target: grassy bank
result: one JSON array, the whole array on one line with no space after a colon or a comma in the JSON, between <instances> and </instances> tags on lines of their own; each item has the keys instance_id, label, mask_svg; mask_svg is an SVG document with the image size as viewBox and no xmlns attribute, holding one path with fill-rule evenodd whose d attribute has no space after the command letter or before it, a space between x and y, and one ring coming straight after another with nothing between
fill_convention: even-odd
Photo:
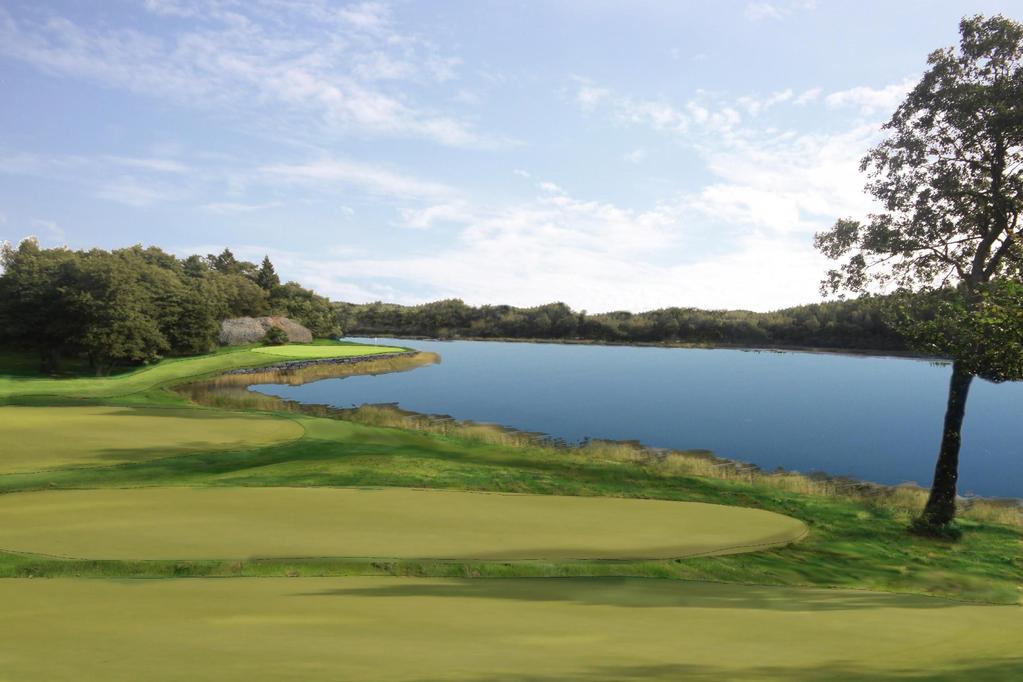
<instances>
[{"instance_id":1,"label":"grassy bank","mask_svg":"<svg viewBox=\"0 0 1023 682\"><path fill-rule=\"evenodd\" d=\"M9 404L34 399L56 398L87 399L125 397L156 390L186 380L191 380L242 368L270 366L285 361L353 357L407 351L403 348L332 343L323 345L303 346L281 346L271 349L259 346L228 347L210 355L170 359L112 376L94 377L55 378L28 374L25 356L8 352L1 357L11 368L10 373L0 366L0 404Z\"/></svg>"},{"instance_id":2,"label":"grassy bank","mask_svg":"<svg viewBox=\"0 0 1023 682\"><path fill-rule=\"evenodd\" d=\"M360 574L436 576L632 576L797 586L821 586L918 593L995 603L1017 603L1021 597L1023 528L986 521L964 521L964 540L954 545L907 536L904 514L870 500L807 494L744 480L693 475L678 468L602 454L598 449L566 450L525 443L487 443L478 433L445 435L278 412L278 417L298 420L305 432L302 439L272 446L188 454L103 467L68 469L0 476L0 491L187 486L209 487L270 486L402 487L678 500L748 507L777 512L802 521L811 530L806 538L790 547L741 555L673 560L610 562L537 561L528 562L399 560L285 559L214 561L68 561L0 553L0 576L320 576Z\"/></svg>"},{"instance_id":3,"label":"grassy bank","mask_svg":"<svg viewBox=\"0 0 1023 682\"><path fill-rule=\"evenodd\" d=\"M1023 565L1020 550L1023 533L1016 510L984 502L964 511L965 538L955 545L908 536L904 525L920 503L919 492L761 472L702 453L658 453L631 445L594 442L580 448L559 447L528 434L405 413L382 406L339 411L324 407L302 408L243 390L246 384L267 381L301 381L330 376L405 370L436 359L427 355L368 359L355 365L317 365L297 371L271 369L253 374L221 376L189 387L191 392L175 393L166 388L229 369L278 363L282 359L246 348L201 358L171 361L140 372L103 379L4 378L10 401L23 399L11 386L32 388L31 398L58 405L87 398L134 408L173 407L175 420L228 414L215 407L259 411L268 419L300 425L302 437L283 442L210 445L153 458L139 453L78 466L66 461L47 469L0 473L0 494L44 490L154 487L396 487L684 501L757 508L801 520L811 531L805 539L789 547L741 555L648 561L536 561L392 559L366 560L333 558L236 560L71 561L0 552L1 576L116 576L121 577L339 575L366 574L436 576L634 576L783 585L822 586L918 593L1005 604L1020 602ZM359 347L334 345L340 355L363 352ZM186 406L189 397L201 400L207 407Z\"/></svg>"}]
</instances>

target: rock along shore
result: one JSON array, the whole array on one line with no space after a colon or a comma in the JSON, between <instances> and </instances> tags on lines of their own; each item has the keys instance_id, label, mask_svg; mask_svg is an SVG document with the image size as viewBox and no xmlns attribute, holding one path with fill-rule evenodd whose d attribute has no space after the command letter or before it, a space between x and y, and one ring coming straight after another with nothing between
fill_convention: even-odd
<instances>
[{"instance_id":1,"label":"rock along shore","mask_svg":"<svg viewBox=\"0 0 1023 682\"><path fill-rule=\"evenodd\" d=\"M318 365L339 364L357 364L368 361L382 359L388 359L402 357L408 357L416 355L419 351L403 351L405 352L359 356L340 357L285 361L271 365L253 368L243 368L227 371L222 374L227 375L240 375L261 373L269 371L290 371Z\"/></svg>"}]
</instances>

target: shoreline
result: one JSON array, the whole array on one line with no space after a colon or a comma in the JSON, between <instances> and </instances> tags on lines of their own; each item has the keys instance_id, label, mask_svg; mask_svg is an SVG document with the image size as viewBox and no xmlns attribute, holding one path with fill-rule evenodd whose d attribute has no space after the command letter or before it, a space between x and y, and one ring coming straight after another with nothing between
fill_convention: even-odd
<instances>
[{"instance_id":1,"label":"shoreline","mask_svg":"<svg viewBox=\"0 0 1023 682\"><path fill-rule=\"evenodd\" d=\"M241 368L225 371L220 376L243 375L277 371L288 372L321 365L353 365L375 360L390 359L415 356L420 351L408 350L402 352L361 356L356 356L284 361L270 365L266 365L258 367Z\"/></svg>"},{"instance_id":2,"label":"shoreline","mask_svg":"<svg viewBox=\"0 0 1023 682\"><path fill-rule=\"evenodd\" d=\"M639 441L599 439L570 443L545 433L532 432L501 424L458 419L450 415L416 412L404 409L395 404L378 404L366 403L354 408L345 408L327 404L302 402L252 390L252 386L262 384L297 385L332 378L340 378L360 373L355 366L371 361L415 357L424 351L409 351L385 355L293 361L260 368L242 368L223 373L219 377L236 379L225 384L214 378L186 384L177 388L200 404L212 393L230 399L232 390L243 390L249 397L260 396L278 409L314 416L379 425L380 413L370 422L359 419L360 411L389 412L385 417L386 425L411 430L479 438L484 431L490 431L501 441L516 447L539 447L579 453L590 444L628 450L647 462L661 462L674 456L683 456L712 462L711 467L752 482L754 478L800 478L835 491L824 496L845 495L869 497L901 490L926 492L928 488L914 483L888 484L819 471L803 472L788 470L766 471L757 464L739 459L722 457L707 449L681 450L647 445ZM966 505L979 501L1023 508L1023 497L957 495L957 500ZM301 375L303 370L326 366L352 367L352 374L340 372L335 376L316 375L305 380ZM270 405L255 406L238 404L240 409L250 410L273 409ZM389 373L407 369L385 369L365 374ZM245 381L245 376L253 376L252 382Z\"/></svg>"},{"instance_id":3,"label":"shoreline","mask_svg":"<svg viewBox=\"0 0 1023 682\"><path fill-rule=\"evenodd\" d=\"M506 337L481 337L465 336L439 337L419 335L385 334L373 335L352 332L341 339L393 339L438 342L450 342L461 341L596 346L707 350L735 350L749 352L803 353L810 354L843 355L858 357L885 357L928 361L943 364L951 364L951 359L910 351L857 348L846 348L782 345L761 345L714 343L605 341L586 339L557 339Z\"/></svg>"}]
</instances>

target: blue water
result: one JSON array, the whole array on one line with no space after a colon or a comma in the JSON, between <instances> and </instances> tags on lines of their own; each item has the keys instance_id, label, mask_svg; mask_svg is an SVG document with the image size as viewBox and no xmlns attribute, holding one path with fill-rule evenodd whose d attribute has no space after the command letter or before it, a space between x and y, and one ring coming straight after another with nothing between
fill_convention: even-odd
<instances>
[{"instance_id":1,"label":"blue water","mask_svg":"<svg viewBox=\"0 0 1023 682\"><path fill-rule=\"evenodd\" d=\"M329 379L297 387L265 385L255 389L289 399L345 407L367 403L398 403L402 408L545 433L570 441L589 438L636 440L655 447L711 450L720 456L752 462L768 470L778 467L804 472L821 471L889 484L910 482L929 485L941 432L950 367L919 360L821 354L487 342L439 342L375 339L379 343L406 345L440 354L443 363L397 374ZM1023 497L1023 383L996 384L975 380L968 404L961 461L960 492L981 495Z\"/></svg>"}]
</instances>

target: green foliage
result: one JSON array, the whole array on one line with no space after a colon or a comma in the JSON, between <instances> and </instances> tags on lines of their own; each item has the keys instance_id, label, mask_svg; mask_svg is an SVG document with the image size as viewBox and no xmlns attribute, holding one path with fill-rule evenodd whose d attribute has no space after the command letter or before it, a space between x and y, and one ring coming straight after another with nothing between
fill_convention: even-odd
<instances>
[{"instance_id":1,"label":"green foliage","mask_svg":"<svg viewBox=\"0 0 1023 682\"><path fill-rule=\"evenodd\" d=\"M262 340L262 345L267 346L280 346L286 344L289 340L287 335L282 328L272 326L267 331Z\"/></svg>"},{"instance_id":2,"label":"green foliage","mask_svg":"<svg viewBox=\"0 0 1023 682\"><path fill-rule=\"evenodd\" d=\"M831 229L816 235L816 245L827 256L842 261L823 284L825 291L863 291L872 284L914 288L961 284L969 294L991 279L1019 279L1023 271L1023 254L1017 230L1023 198L1023 25L1001 16L986 18L978 16L962 20L960 49L938 49L928 57L929 68L883 128L887 137L864 157L860 168L871 175L867 190L883 209L866 220L841 219Z\"/></svg>"},{"instance_id":3,"label":"green foliage","mask_svg":"<svg viewBox=\"0 0 1023 682\"><path fill-rule=\"evenodd\" d=\"M1023 195L1023 25L1001 16L986 18L979 15L961 20L959 48L936 49L928 58L928 69L884 127L886 137L865 156L860 167L872 177L866 189L883 209L864 220L843 219L814 238L817 248L840 263L822 283L822 290L863 292L874 286L925 292L915 303L934 303L930 314L920 315L913 304L896 306L895 319L913 346L954 358L942 439L930 498L913 531L938 536L952 535L962 422L971 380L977 375L997 380L1023 379L1019 283L1023 278L1023 249L1018 231Z\"/></svg>"},{"instance_id":4,"label":"green foliage","mask_svg":"<svg viewBox=\"0 0 1023 682\"><path fill-rule=\"evenodd\" d=\"M363 304L335 303L340 325L350 334L375 336L391 334L415 336L501 338L560 339L631 343L722 344L904 350L904 340L885 320L878 299L866 297L858 300L806 305L768 313L744 311L711 311L692 308L669 308L639 313L622 311L600 314L575 311L561 302L530 308L503 306L470 307L459 300L447 300L416 306L404 306L380 303Z\"/></svg>"},{"instance_id":5,"label":"green foliage","mask_svg":"<svg viewBox=\"0 0 1023 682\"><path fill-rule=\"evenodd\" d=\"M1023 284L1008 279L984 284L978 289L975 302L968 304L960 290L943 289L912 297L898 297L899 304L894 307L894 325L900 328L914 347L931 354L956 358L970 373L995 382L1023 380Z\"/></svg>"},{"instance_id":6,"label":"green foliage","mask_svg":"<svg viewBox=\"0 0 1023 682\"><path fill-rule=\"evenodd\" d=\"M271 291L276 287L280 285L280 279L276 272L274 267L268 256L265 256L262 262L256 277L256 283L263 289L267 291Z\"/></svg>"},{"instance_id":7,"label":"green foliage","mask_svg":"<svg viewBox=\"0 0 1023 682\"><path fill-rule=\"evenodd\" d=\"M96 373L107 373L118 367L152 362L164 355L195 355L209 352L216 346L220 319L275 314L287 315L310 328L317 336L331 336L337 332L336 317L329 301L293 282L282 286L268 257L260 267L238 259L226 248L219 256L191 256L183 260L154 247L135 246L111 251L99 250L41 249L34 240L25 240L16 247L4 245L0 251L0 344L12 348L39 352L44 371L57 372L62 358L86 357Z\"/></svg>"},{"instance_id":8,"label":"green foliage","mask_svg":"<svg viewBox=\"0 0 1023 682\"><path fill-rule=\"evenodd\" d=\"M294 282L289 282L283 285L274 286L269 295L269 306L274 314L288 317L307 327L315 337L334 337L340 334L337 315L330 301L324 297L318 295Z\"/></svg>"}]
</instances>

